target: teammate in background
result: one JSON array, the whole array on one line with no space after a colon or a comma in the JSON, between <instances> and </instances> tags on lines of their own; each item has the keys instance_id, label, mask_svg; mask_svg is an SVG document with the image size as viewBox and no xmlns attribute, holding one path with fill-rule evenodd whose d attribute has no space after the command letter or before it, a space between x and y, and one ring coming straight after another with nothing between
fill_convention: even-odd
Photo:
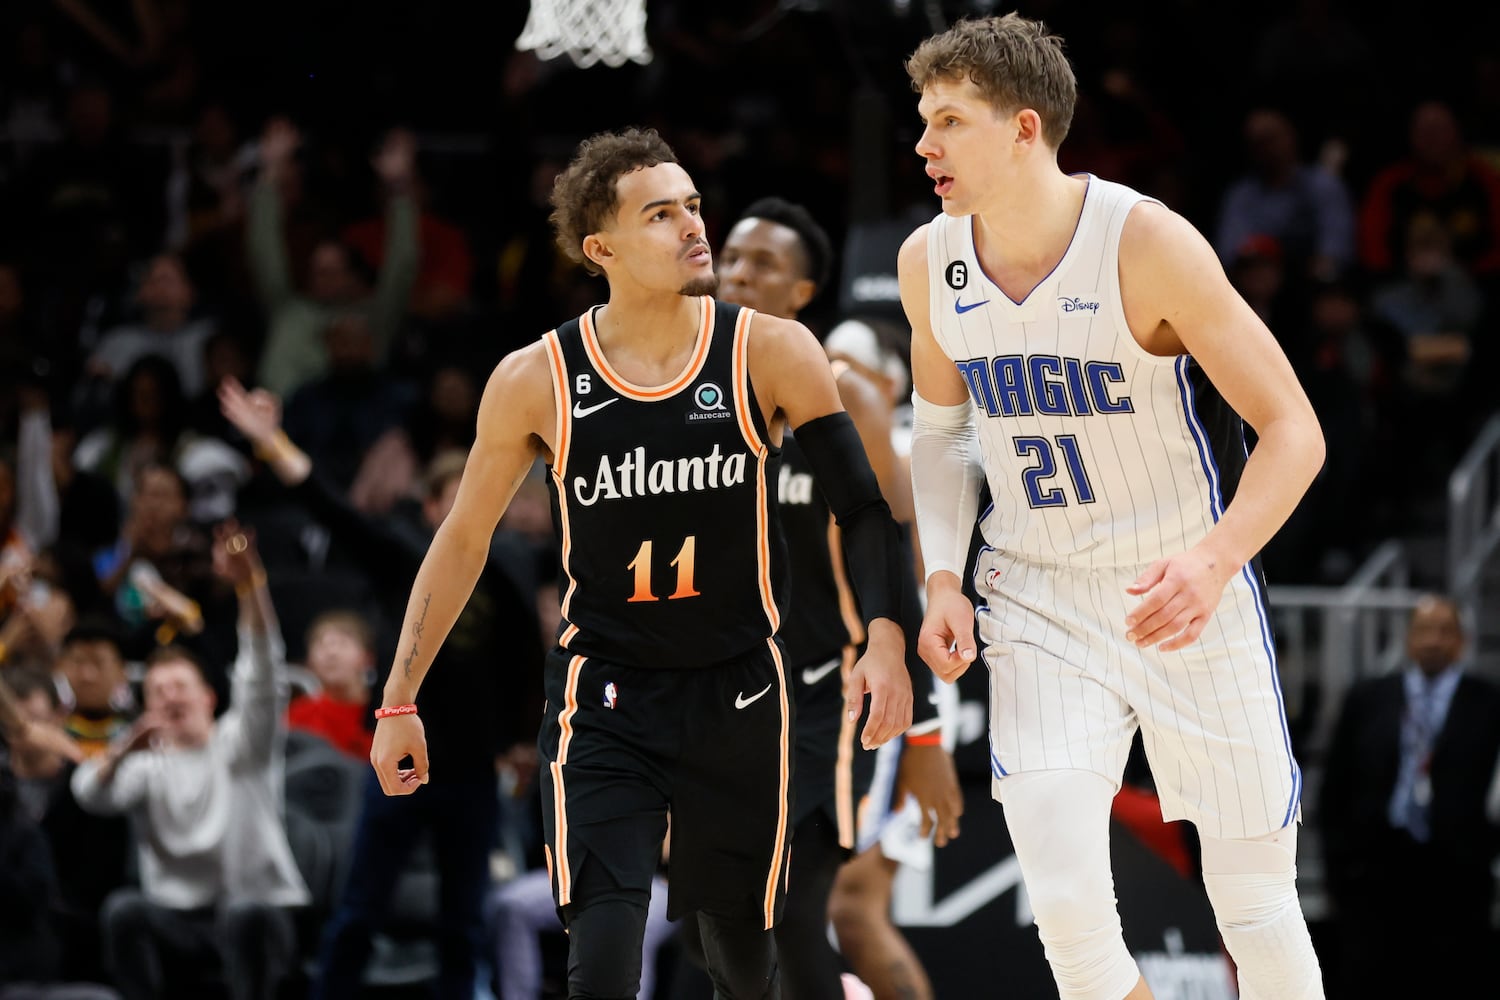
<instances>
[{"instance_id":1,"label":"teammate in background","mask_svg":"<svg viewBox=\"0 0 1500 1000\"><path fill-rule=\"evenodd\" d=\"M929 603L920 641L924 658L943 679L955 679L975 660L974 609L959 587L984 476L995 501L980 523L988 546L978 563L979 635L991 679L993 793L1002 805L1060 997L1115 1000L1152 995L1123 940L1110 867L1108 819L1134 733L1140 727L1166 820L1191 819L1201 837L1203 880L1245 1000L1322 998L1321 974L1298 899L1295 862L1302 774L1291 752L1258 553L1294 509L1324 460L1322 431L1296 376L1269 330L1233 290L1208 242L1177 213L1116 183L1060 172L1056 155L1072 118L1077 86L1061 41L1039 22L1011 15L963 21L922 43L906 63L925 128L917 145L944 211L910 235L898 255L902 301L912 327L916 414L911 467ZM1259 442L1247 457L1242 418L1254 428Z\"/></svg>"},{"instance_id":2,"label":"teammate in background","mask_svg":"<svg viewBox=\"0 0 1500 1000\"><path fill-rule=\"evenodd\" d=\"M779 486L781 521L789 555L792 601L779 633L786 647L796 705L794 843L785 916L775 930L786 998L796 1000L840 995L841 961L829 942L830 897L840 901L833 913L841 952L877 997L931 997L931 988L919 960L890 920L890 886L897 865L880 851L878 827L890 811L890 802L871 800L856 831L856 807L870 790L877 757L853 746L853 724L841 710L840 677L849 670L864 640L844 567L844 548L795 434L785 435ZM721 296L723 300L794 321L827 281L833 254L828 236L805 208L778 198L764 198L747 207L720 250ZM915 650L922 609L913 579L906 606L907 661L915 694L912 725L904 741L879 750L901 756L893 800L902 804L910 792L919 802L922 836L932 833L940 846L956 835L963 802L951 756L942 744L931 676ZM892 445L891 406L885 389L847 363L832 363L842 403L854 421L883 491L894 511L911 511L910 485ZM914 578L907 546L902 572Z\"/></svg>"},{"instance_id":3,"label":"teammate in background","mask_svg":"<svg viewBox=\"0 0 1500 1000\"><path fill-rule=\"evenodd\" d=\"M776 633L783 613L785 564L774 495L782 430L793 427L844 534L870 643L845 684L846 712L857 717L869 693L869 718L860 734L867 750L901 734L910 724L912 698L899 622L903 597L899 535L817 340L800 324L713 301L717 281L693 182L655 131L630 129L585 140L552 189L553 223L563 252L610 283L610 299L504 359L492 374L482 400L474 446L454 504L417 574L372 749L372 762L387 794L410 794L428 779L425 737L412 701L433 656L469 594L496 523L538 455L549 464L566 583L557 643L545 667L546 708L540 738L544 831L556 902L569 935L569 997L622 998L637 995L650 886L671 812L670 917L696 912L714 986L725 999L780 996L772 928L781 915L790 824L792 703Z\"/></svg>"}]
</instances>

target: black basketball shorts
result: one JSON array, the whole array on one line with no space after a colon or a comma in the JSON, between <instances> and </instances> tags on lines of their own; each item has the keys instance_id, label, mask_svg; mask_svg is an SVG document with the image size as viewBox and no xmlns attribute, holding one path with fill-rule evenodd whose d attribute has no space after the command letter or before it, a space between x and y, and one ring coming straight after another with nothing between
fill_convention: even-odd
<instances>
[{"instance_id":1,"label":"black basketball shorts","mask_svg":"<svg viewBox=\"0 0 1500 1000\"><path fill-rule=\"evenodd\" d=\"M791 834L793 708L779 644L770 640L739 657L704 668L669 670L634 668L554 648L545 665L546 706L539 741L545 850L556 903L566 923L569 908L586 905L590 895L620 889L648 894L670 826L668 862L669 918L699 910L769 928L779 919L785 890L787 849Z\"/></svg>"}]
</instances>

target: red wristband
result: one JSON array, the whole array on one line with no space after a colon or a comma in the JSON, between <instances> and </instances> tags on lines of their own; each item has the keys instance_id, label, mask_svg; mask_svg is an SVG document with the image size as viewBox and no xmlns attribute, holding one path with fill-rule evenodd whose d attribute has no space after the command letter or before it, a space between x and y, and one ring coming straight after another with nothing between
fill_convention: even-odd
<instances>
[{"instance_id":1,"label":"red wristband","mask_svg":"<svg viewBox=\"0 0 1500 1000\"><path fill-rule=\"evenodd\" d=\"M418 707L414 704L405 704L396 706L377 708L374 713L375 719L381 719L394 716L413 714L418 713Z\"/></svg>"},{"instance_id":2,"label":"red wristband","mask_svg":"<svg viewBox=\"0 0 1500 1000\"><path fill-rule=\"evenodd\" d=\"M941 746L942 742L942 735L940 731L936 730L930 732L914 735L908 735L905 740L907 745L916 746Z\"/></svg>"}]
</instances>

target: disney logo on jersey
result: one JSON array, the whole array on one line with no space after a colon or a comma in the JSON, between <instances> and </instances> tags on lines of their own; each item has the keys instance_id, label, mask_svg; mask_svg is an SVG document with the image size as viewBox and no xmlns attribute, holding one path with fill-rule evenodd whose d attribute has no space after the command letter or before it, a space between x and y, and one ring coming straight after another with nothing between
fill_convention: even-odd
<instances>
[{"instance_id":1,"label":"disney logo on jersey","mask_svg":"<svg viewBox=\"0 0 1500 1000\"><path fill-rule=\"evenodd\" d=\"M965 381L977 408L991 417L1030 416L1034 414L1086 416L1097 413L1103 415L1135 412L1130 396L1120 392L1125 383L1123 368L1118 362L1088 361L1051 355L1036 354L979 358L954 362Z\"/></svg>"},{"instance_id":2,"label":"disney logo on jersey","mask_svg":"<svg viewBox=\"0 0 1500 1000\"><path fill-rule=\"evenodd\" d=\"M719 386L712 382L703 382L695 389L693 399L698 411L688 413L686 419L690 423L716 420L733 419L734 413L727 408L725 394Z\"/></svg>"},{"instance_id":3,"label":"disney logo on jersey","mask_svg":"<svg viewBox=\"0 0 1500 1000\"><path fill-rule=\"evenodd\" d=\"M716 443L708 456L671 459L648 460L644 446L637 447L618 459L602 455L594 478L578 475L572 479L573 495L582 506L592 506L601 501L677 493L701 492L731 487L745 483L748 454L743 451L725 456Z\"/></svg>"},{"instance_id":4,"label":"disney logo on jersey","mask_svg":"<svg viewBox=\"0 0 1500 1000\"><path fill-rule=\"evenodd\" d=\"M1070 297L1064 296L1058 298L1059 311L1064 314L1069 314L1077 312L1087 312L1097 315L1102 303L1096 299L1085 299L1078 297Z\"/></svg>"}]
</instances>

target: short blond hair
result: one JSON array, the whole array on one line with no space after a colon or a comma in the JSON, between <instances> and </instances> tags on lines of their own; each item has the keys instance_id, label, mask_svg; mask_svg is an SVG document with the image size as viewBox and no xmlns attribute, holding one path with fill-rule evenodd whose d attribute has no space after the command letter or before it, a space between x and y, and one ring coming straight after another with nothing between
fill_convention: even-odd
<instances>
[{"instance_id":1,"label":"short blond hair","mask_svg":"<svg viewBox=\"0 0 1500 1000\"><path fill-rule=\"evenodd\" d=\"M914 90L920 93L933 82L969 79L998 113L1007 113L1030 107L1041 117L1043 139L1055 150L1070 131L1077 100L1077 81L1060 36L1051 33L1044 23L1012 13L997 17L961 19L947 30L923 41L905 63Z\"/></svg>"}]
</instances>

